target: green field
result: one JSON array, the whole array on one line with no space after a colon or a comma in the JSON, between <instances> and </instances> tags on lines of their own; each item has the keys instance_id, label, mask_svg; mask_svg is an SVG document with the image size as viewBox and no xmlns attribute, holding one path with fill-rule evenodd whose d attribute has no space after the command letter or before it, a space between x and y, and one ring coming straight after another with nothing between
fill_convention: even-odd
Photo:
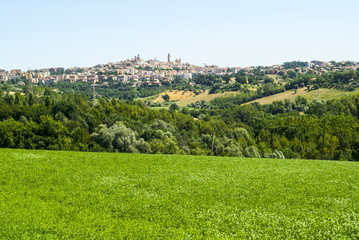
<instances>
[{"instance_id":1,"label":"green field","mask_svg":"<svg viewBox=\"0 0 359 240\"><path fill-rule=\"evenodd\" d=\"M359 163L349 162L298 160L246 159L197 156L143 155L129 154L68 152L36 151L0 149L0 239L55 239L59 238L86 239L229 239L237 238L254 239L359 239Z\"/></svg>"},{"instance_id":2,"label":"green field","mask_svg":"<svg viewBox=\"0 0 359 240\"><path fill-rule=\"evenodd\" d=\"M263 105L272 103L274 101L284 101L285 99L289 99L290 94L291 96L291 101L295 101L296 96L300 96L305 97L308 101L318 100L320 95L320 100L327 100L338 99L344 97L358 95L359 93L359 88L354 91L347 91L335 89L329 89L325 88L318 90L312 90L308 92L306 88L300 88L295 92L291 90L281 93L276 94L261 98L245 103L246 104L257 102ZM317 92L320 91L320 94Z\"/></svg>"}]
</instances>

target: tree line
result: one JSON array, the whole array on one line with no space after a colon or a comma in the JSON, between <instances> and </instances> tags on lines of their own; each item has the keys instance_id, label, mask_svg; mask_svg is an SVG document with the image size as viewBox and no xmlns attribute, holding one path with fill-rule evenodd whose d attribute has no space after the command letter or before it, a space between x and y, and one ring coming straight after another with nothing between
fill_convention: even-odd
<instances>
[{"instance_id":1,"label":"tree line","mask_svg":"<svg viewBox=\"0 0 359 240\"><path fill-rule=\"evenodd\" d=\"M323 150L323 158L337 160L359 160L359 133L358 118L359 112L358 97L349 97L338 100L309 102L302 98L298 98L292 103L283 101L261 106L257 103L244 105L234 104L229 108L212 107L200 109L187 108L166 110L151 110L143 102L100 98L94 103L82 95L69 93L59 94L47 88L42 97L29 93L23 95L18 92L13 95L0 91L0 147L9 148L43 149L60 150L124 152L141 153L207 155L224 156L321 159ZM323 143L323 133L325 123L326 129Z\"/></svg>"}]
</instances>

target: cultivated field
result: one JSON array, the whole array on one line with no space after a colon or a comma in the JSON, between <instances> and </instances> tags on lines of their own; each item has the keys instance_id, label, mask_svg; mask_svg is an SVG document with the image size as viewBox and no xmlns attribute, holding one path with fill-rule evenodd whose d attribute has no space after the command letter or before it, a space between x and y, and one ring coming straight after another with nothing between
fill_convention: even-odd
<instances>
[{"instance_id":1,"label":"cultivated field","mask_svg":"<svg viewBox=\"0 0 359 240\"><path fill-rule=\"evenodd\" d=\"M159 102L163 103L164 101L162 97L163 95L168 94L170 97L170 101L174 101L181 107L186 107L188 104L193 103L204 100L208 102L217 97L234 94L238 94L239 92L240 91L234 92L227 92L221 93L209 94L208 91L203 92L197 95L194 94L194 92L189 91L173 90L171 91L167 91L161 94L155 99L152 102L154 103Z\"/></svg>"},{"instance_id":2,"label":"cultivated field","mask_svg":"<svg viewBox=\"0 0 359 240\"><path fill-rule=\"evenodd\" d=\"M273 102L274 101L282 101L286 99L289 99L290 94L291 96L291 100L294 101L297 96L302 96L306 98L310 101L312 101L319 98L318 90L312 90L308 92L306 88L299 88L296 93L292 90L262 98L246 103L247 104L254 102L257 102L261 104L269 104ZM350 92L342 90L332 89L320 89L320 98L321 100L325 100L336 99L357 94L359 94L359 88L355 91Z\"/></svg>"},{"instance_id":3,"label":"cultivated field","mask_svg":"<svg viewBox=\"0 0 359 240\"><path fill-rule=\"evenodd\" d=\"M0 149L0 239L55 239L59 238L80 239L229 239L237 238L248 239L359 239L359 164L351 162L263 159L247 159L194 156L143 155L129 154L35 151Z\"/></svg>"}]
</instances>

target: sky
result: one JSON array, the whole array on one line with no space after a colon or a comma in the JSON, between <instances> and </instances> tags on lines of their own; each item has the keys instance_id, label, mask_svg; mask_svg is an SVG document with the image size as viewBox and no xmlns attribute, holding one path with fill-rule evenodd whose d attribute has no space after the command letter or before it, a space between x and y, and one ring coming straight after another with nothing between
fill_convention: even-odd
<instances>
[{"instance_id":1,"label":"sky","mask_svg":"<svg viewBox=\"0 0 359 240\"><path fill-rule=\"evenodd\" d=\"M339 61L346 60L359 61L359 0L353 0L237 0L224 0L218 1L206 0L146 0L104 0L100 1L84 0L15 0L9 1L1 0L0 15L0 69L19 69L23 70L56 67L83 67L128 59L138 54L145 60L150 59L166 60L169 52L174 60L178 58L196 65L212 64L224 67L268 66L290 61L330 60Z\"/></svg>"}]
</instances>

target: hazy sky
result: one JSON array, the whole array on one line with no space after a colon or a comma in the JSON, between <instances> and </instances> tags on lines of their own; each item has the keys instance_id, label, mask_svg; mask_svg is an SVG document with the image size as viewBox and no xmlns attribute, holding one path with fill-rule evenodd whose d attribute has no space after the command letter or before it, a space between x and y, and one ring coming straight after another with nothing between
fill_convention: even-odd
<instances>
[{"instance_id":1,"label":"hazy sky","mask_svg":"<svg viewBox=\"0 0 359 240\"><path fill-rule=\"evenodd\" d=\"M130 58L139 53L142 58L165 60L169 52L173 58L180 58L184 61L200 65L204 63L222 66L251 66L279 64L285 61L300 60L306 61L313 60L350 60L359 61L359 0L353 0L250 0L223 0L219 1L205 0L162 0L104 0L100 1L84 0L14 0L8 1L2 0L0 7L0 68L8 70L18 68L23 70L56 67L92 66L101 63L114 62Z\"/></svg>"}]
</instances>

